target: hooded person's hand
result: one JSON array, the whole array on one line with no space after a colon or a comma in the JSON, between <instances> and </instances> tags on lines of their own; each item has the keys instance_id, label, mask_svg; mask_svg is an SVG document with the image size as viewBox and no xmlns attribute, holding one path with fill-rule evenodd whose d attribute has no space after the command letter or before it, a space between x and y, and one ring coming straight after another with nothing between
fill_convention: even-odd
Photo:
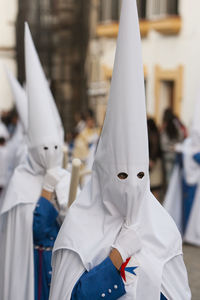
<instances>
[{"instance_id":1,"label":"hooded person's hand","mask_svg":"<svg viewBox=\"0 0 200 300\"><path fill-rule=\"evenodd\" d=\"M65 171L60 167L54 167L56 168L48 169L44 178L43 189L51 193L53 193L55 190L57 185L62 179L65 175Z\"/></svg>"},{"instance_id":2,"label":"hooded person's hand","mask_svg":"<svg viewBox=\"0 0 200 300\"><path fill-rule=\"evenodd\" d=\"M125 223L122 227L120 232L112 248L114 248L118 250L122 258L123 262L124 262L129 258L131 257L136 253L141 250L142 246L141 237L140 239L139 232L139 226L137 225L133 225L129 226L126 224Z\"/></svg>"}]
</instances>

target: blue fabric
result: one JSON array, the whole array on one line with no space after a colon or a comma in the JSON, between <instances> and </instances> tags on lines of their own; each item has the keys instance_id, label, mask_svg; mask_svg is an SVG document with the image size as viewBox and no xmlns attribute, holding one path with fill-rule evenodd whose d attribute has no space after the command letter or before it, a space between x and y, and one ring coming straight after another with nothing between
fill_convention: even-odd
<instances>
[{"instance_id":1,"label":"blue fabric","mask_svg":"<svg viewBox=\"0 0 200 300\"><path fill-rule=\"evenodd\" d=\"M187 183L183 177L182 183L183 199L183 203L182 210L183 208L182 214L183 212L182 217L183 233L185 232L189 219L189 218L192 208L194 200L197 187L197 185L191 185L187 184Z\"/></svg>"},{"instance_id":2,"label":"blue fabric","mask_svg":"<svg viewBox=\"0 0 200 300\"><path fill-rule=\"evenodd\" d=\"M199 164L200 164L200 153L196 153L193 157L194 160Z\"/></svg>"},{"instance_id":3,"label":"blue fabric","mask_svg":"<svg viewBox=\"0 0 200 300\"><path fill-rule=\"evenodd\" d=\"M71 300L97 300L104 299L115 300L121 297L126 294L125 287L122 279L120 274L115 267L109 257L100 264L94 268L89 272L86 271L80 278L77 282L72 291ZM163 294L161 294L160 300L167 300Z\"/></svg>"},{"instance_id":4,"label":"blue fabric","mask_svg":"<svg viewBox=\"0 0 200 300\"><path fill-rule=\"evenodd\" d=\"M160 299L161 300L167 300L167 299L162 293Z\"/></svg>"},{"instance_id":5,"label":"blue fabric","mask_svg":"<svg viewBox=\"0 0 200 300\"><path fill-rule=\"evenodd\" d=\"M197 186L195 185L189 185L186 181L184 177L182 175L182 234L184 234L188 224L189 218L192 208L196 191ZM180 154L180 153L176 155L176 164L178 164L183 171L183 154ZM200 153L198 153L193 157L195 160L196 162L198 159L200 164Z\"/></svg>"},{"instance_id":6,"label":"blue fabric","mask_svg":"<svg viewBox=\"0 0 200 300\"><path fill-rule=\"evenodd\" d=\"M33 233L34 245L43 247L47 248L48 247L53 247L56 238L59 230L59 225L56 219L58 215L57 211L54 207L46 198L40 197L35 209L34 213L33 222ZM51 271L52 273L51 265L51 261L52 251L40 250L34 249L34 260L35 282L35 300L48 300L49 296L49 292L51 279ZM40 296L38 292L41 285Z\"/></svg>"},{"instance_id":7,"label":"blue fabric","mask_svg":"<svg viewBox=\"0 0 200 300\"><path fill-rule=\"evenodd\" d=\"M71 300L93 300L104 299L108 298L110 300L114 300L119 298L126 293L123 281L119 273L113 264L109 257L100 264L94 268L89 272L85 272L78 281L75 286L72 292ZM105 297L101 296L105 294ZM109 289L111 291L109 294Z\"/></svg>"}]
</instances>

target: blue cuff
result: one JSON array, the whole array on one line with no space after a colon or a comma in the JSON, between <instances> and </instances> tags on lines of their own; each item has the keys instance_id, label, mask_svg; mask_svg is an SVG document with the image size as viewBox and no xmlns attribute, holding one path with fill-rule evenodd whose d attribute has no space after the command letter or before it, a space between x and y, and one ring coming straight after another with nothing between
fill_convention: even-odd
<instances>
[{"instance_id":1,"label":"blue cuff","mask_svg":"<svg viewBox=\"0 0 200 300\"><path fill-rule=\"evenodd\" d=\"M200 153L198 153L194 155L193 158L195 161L196 162L199 164L200 164Z\"/></svg>"},{"instance_id":2,"label":"blue cuff","mask_svg":"<svg viewBox=\"0 0 200 300\"><path fill-rule=\"evenodd\" d=\"M106 299L113 300L118 299L126 293L123 281L118 271L113 264L109 257L100 264L94 268L89 272L85 272L78 281L75 286L72 292L71 300L98 300Z\"/></svg>"}]
</instances>

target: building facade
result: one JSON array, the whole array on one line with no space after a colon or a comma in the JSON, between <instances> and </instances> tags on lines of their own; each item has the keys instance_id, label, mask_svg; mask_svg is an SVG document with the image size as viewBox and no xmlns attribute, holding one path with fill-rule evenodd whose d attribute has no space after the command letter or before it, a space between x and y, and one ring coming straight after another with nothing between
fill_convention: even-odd
<instances>
[{"instance_id":1,"label":"building facade","mask_svg":"<svg viewBox=\"0 0 200 300\"><path fill-rule=\"evenodd\" d=\"M89 37L90 4L90 0L80 0L78 1L70 0L2 0L0 2L0 63L4 62L13 73L16 74L22 84L25 80L24 55L24 21L28 22L40 58L58 106L66 132L74 127L74 113L80 110L86 110L88 103L86 61ZM1 63L0 68L1 86L0 111L8 109L13 105L12 98L5 74L4 70Z\"/></svg>"},{"instance_id":2,"label":"building facade","mask_svg":"<svg viewBox=\"0 0 200 300\"><path fill-rule=\"evenodd\" d=\"M142 41L146 95L147 111L149 115L155 118L158 124L161 124L163 111L166 107L171 107L176 114L189 126L193 112L194 103L197 97L200 87L200 61L199 57L200 49L200 29L199 24L200 12L200 2L197 0L193 0L192 4L185 0L137 0L140 20L140 26ZM98 13L92 13L96 15L96 33L92 38L90 44L90 82L89 87L90 103L96 110L98 122L102 123L105 112L113 66L116 46L116 40L118 31L121 0L96 0L95 3Z\"/></svg>"},{"instance_id":3,"label":"building facade","mask_svg":"<svg viewBox=\"0 0 200 300\"><path fill-rule=\"evenodd\" d=\"M85 63L87 55L87 50L89 38L89 30L90 0L81 0L77 1L71 0L19 0L19 9L17 21L17 61L20 68L17 75L22 83L24 80L24 55L22 46L24 33L24 21L28 21L33 38L43 66L59 110L65 130L68 131L72 129L74 125L74 115L76 111L87 109L87 74L85 68Z\"/></svg>"},{"instance_id":4,"label":"building facade","mask_svg":"<svg viewBox=\"0 0 200 300\"><path fill-rule=\"evenodd\" d=\"M0 111L10 109L13 103L12 99L12 95L10 89L5 73L4 65L7 66L15 75L17 71L16 60L16 50L15 25L18 8L17 0L1 0L0 3Z\"/></svg>"},{"instance_id":5,"label":"building facade","mask_svg":"<svg viewBox=\"0 0 200 300\"><path fill-rule=\"evenodd\" d=\"M3 63L7 65L14 73L18 73L19 81L24 82L23 37L23 31L24 21L28 19L37 48L47 75L51 81L51 86L64 122L65 129L73 128L73 116L75 111L87 109L89 95L89 105L95 110L98 123L102 125L104 117L112 74L119 22L120 11L122 0L83 0L79 1L67 0L45 0L41 1L13 0L1 0L0 5L0 70L1 86L0 111L12 107L12 97L3 68ZM167 107L171 107L178 116L189 126L195 101L198 94L200 62L199 58L200 48L200 31L199 22L200 0L194 0L190 3L186 0L137 0L143 49L144 72L146 92L147 112L157 120L158 124L161 124L163 110ZM89 52L87 46L90 35ZM88 52L88 60L85 59ZM88 83L88 96L87 92L87 81Z\"/></svg>"}]
</instances>

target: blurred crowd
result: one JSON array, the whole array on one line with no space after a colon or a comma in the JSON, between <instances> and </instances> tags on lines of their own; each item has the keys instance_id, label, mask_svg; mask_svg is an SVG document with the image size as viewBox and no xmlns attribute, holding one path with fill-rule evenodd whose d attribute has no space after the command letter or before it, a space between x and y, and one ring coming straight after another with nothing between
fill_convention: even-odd
<instances>
[{"instance_id":1,"label":"blurred crowd","mask_svg":"<svg viewBox=\"0 0 200 300\"><path fill-rule=\"evenodd\" d=\"M150 164L149 162L150 175L151 189L156 198L162 202L165 193L172 173L176 158L176 146L184 140L187 136L187 130L179 118L169 108L164 111L162 121L161 127L159 129L153 118L149 117L147 122L148 126L149 144L149 154Z\"/></svg>"},{"instance_id":2,"label":"blurred crowd","mask_svg":"<svg viewBox=\"0 0 200 300\"><path fill-rule=\"evenodd\" d=\"M151 186L151 190L158 200L162 202L165 193L170 179L175 162L176 156L176 145L182 142L187 136L187 130L179 118L174 114L170 108L169 108L164 111L160 129L156 124L155 120L149 116L147 122L148 126L149 146L149 165ZM75 118L76 125L73 132L67 133L66 141L68 152L68 159L70 164L74 156L80 158L86 171L87 170L91 170L93 160L100 132L100 128L96 127L95 117L93 111L89 110L86 114L80 113L76 113Z\"/></svg>"},{"instance_id":3,"label":"blurred crowd","mask_svg":"<svg viewBox=\"0 0 200 300\"><path fill-rule=\"evenodd\" d=\"M151 186L151 190L158 200L162 202L165 193L167 188L176 158L176 145L182 142L187 136L187 130L179 118L168 107L163 114L162 123L160 127L157 126L155 121L152 117L148 117L147 124L148 124L149 146L149 165ZM75 126L72 131L67 132L65 140L66 147L65 150L65 167L70 170L73 158L79 158L82 163L82 171L81 176L82 180L80 180L82 186L86 183L91 171L97 145L101 130L97 125L94 112L91 109L84 113L77 112L74 116ZM16 138L17 133L18 115L16 109L14 108L9 111L3 112L1 116L1 120L3 128L1 126L0 138L1 160L3 160L5 168L1 168L0 181L0 190L7 183L14 167L5 167L12 164L8 162L13 157L9 153L13 147L11 145ZM11 169L8 171L5 169Z\"/></svg>"},{"instance_id":4,"label":"blurred crowd","mask_svg":"<svg viewBox=\"0 0 200 300\"><path fill-rule=\"evenodd\" d=\"M24 143L22 143L24 131L21 122L19 121L19 117L16 108L12 108L11 110L2 112L0 118L0 166L1 164L0 173L0 193L7 185L13 173L16 166L20 163L21 159L21 155L24 147Z\"/></svg>"}]
</instances>

